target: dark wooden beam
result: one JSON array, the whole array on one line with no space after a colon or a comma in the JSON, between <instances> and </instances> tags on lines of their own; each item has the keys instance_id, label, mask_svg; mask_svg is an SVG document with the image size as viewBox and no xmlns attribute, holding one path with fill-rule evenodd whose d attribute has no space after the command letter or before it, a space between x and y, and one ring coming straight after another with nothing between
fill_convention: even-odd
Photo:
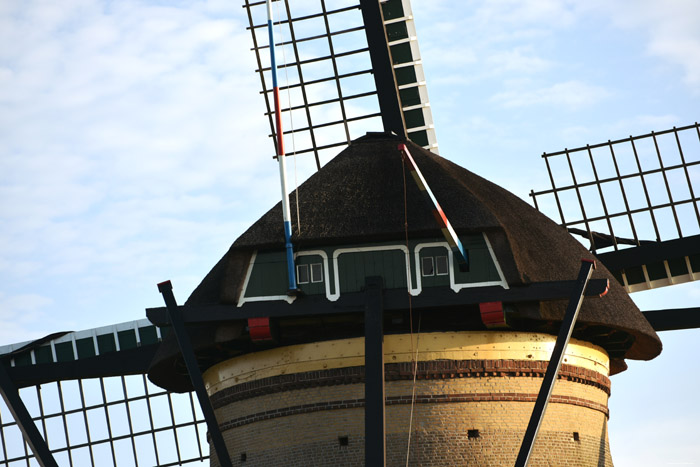
<instances>
[{"instance_id":1,"label":"dark wooden beam","mask_svg":"<svg viewBox=\"0 0 700 467\"><path fill-rule=\"evenodd\" d=\"M46 382L139 374L145 374L148 370L150 363L160 344L150 344L132 349L110 352L97 356L66 362L53 362L11 367L6 369L18 388L42 384Z\"/></svg>"},{"instance_id":2,"label":"dark wooden beam","mask_svg":"<svg viewBox=\"0 0 700 467\"><path fill-rule=\"evenodd\" d=\"M365 293L344 293L337 301L331 302L321 295L307 296L299 296L292 305L282 300L258 302L249 302L240 307L233 305L187 305L179 307L184 322L189 324L222 322L262 317L285 317L323 315L343 313L360 313L364 311ZM473 305L485 302L500 301L504 303L530 302L568 299L577 281L564 281L542 282L506 289L499 286L479 287L464 289L457 293L446 287L425 288L420 294L411 298L413 310L435 309L435 307ZM386 289L383 294L385 311L405 310L409 306L405 289ZM585 291L585 296L592 297L602 296L607 292L608 284L607 279L592 279ZM165 307L146 309L148 319L157 326L164 326L169 324Z\"/></svg>"},{"instance_id":3,"label":"dark wooden beam","mask_svg":"<svg viewBox=\"0 0 700 467\"><path fill-rule=\"evenodd\" d=\"M595 256L611 271L619 271L628 268L660 262L671 259L700 254L700 235L686 237L667 241L646 243L639 246L598 254Z\"/></svg>"},{"instance_id":4,"label":"dark wooden beam","mask_svg":"<svg viewBox=\"0 0 700 467\"><path fill-rule=\"evenodd\" d=\"M6 404L23 435L24 439L30 447L36 459L42 467L57 467L57 464L52 455L44 439L38 430L20 396L18 390L7 372L4 363L0 362L0 392Z\"/></svg>"},{"instance_id":5,"label":"dark wooden beam","mask_svg":"<svg viewBox=\"0 0 700 467\"><path fill-rule=\"evenodd\" d=\"M670 309L643 311L643 315L656 331L665 331L691 329L696 329L700 328L700 307L692 308Z\"/></svg>"},{"instance_id":6,"label":"dark wooden beam","mask_svg":"<svg viewBox=\"0 0 700 467\"><path fill-rule=\"evenodd\" d=\"M402 137L406 137L405 125L396 83L391 57L384 25L383 16L379 0L360 0L360 6L366 33L373 73L378 95L380 110L385 131L393 132Z\"/></svg>"},{"instance_id":7,"label":"dark wooden beam","mask_svg":"<svg viewBox=\"0 0 700 467\"><path fill-rule=\"evenodd\" d=\"M592 261L583 260L576 284L576 288L572 291L570 299L548 366L525 433L515 465L517 467L524 467L528 465L530 455L553 389L555 381L563 360L564 354L574 328L575 323L583 301L585 290L595 265Z\"/></svg>"},{"instance_id":8,"label":"dark wooden beam","mask_svg":"<svg viewBox=\"0 0 700 467\"><path fill-rule=\"evenodd\" d=\"M365 317L365 465L383 467L386 463L385 434L385 394L384 371L383 330L382 278L375 276L366 278L364 317Z\"/></svg>"},{"instance_id":9,"label":"dark wooden beam","mask_svg":"<svg viewBox=\"0 0 700 467\"><path fill-rule=\"evenodd\" d=\"M198 365L197 360L180 314L172 289L170 280L157 285L163 297L172 329L175 334L181 353L207 425L211 441L215 449L219 464L223 467L233 467L210 400L206 391L201 372Z\"/></svg>"}]
</instances>

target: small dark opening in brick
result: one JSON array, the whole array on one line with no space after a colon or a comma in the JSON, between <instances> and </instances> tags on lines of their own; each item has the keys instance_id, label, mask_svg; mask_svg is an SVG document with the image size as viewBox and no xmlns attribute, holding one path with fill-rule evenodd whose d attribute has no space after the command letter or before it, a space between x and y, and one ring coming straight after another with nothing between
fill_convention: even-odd
<instances>
[{"instance_id":1,"label":"small dark opening in brick","mask_svg":"<svg viewBox=\"0 0 700 467\"><path fill-rule=\"evenodd\" d=\"M240 456L240 462L246 462L247 460L247 454L245 453L241 453Z\"/></svg>"},{"instance_id":2,"label":"small dark opening in brick","mask_svg":"<svg viewBox=\"0 0 700 467\"><path fill-rule=\"evenodd\" d=\"M468 439L472 439L479 438L480 436L479 430L477 429L472 429L468 430Z\"/></svg>"},{"instance_id":3,"label":"small dark opening in brick","mask_svg":"<svg viewBox=\"0 0 700 467\"><path fill-rule=\"evenodd\" d=\"M338 438L339 446L348 446L349 444L349 440L348 436L339 436Z\"/></svg>"},{"instance_id":4,"label":"small dark opening in brick","mask_svg":"<svg viewBox=\"0 0 700 467\"><path fill-rule=\"evenodd\" d=\"M573 432L573 440L576 441L580 441L580 437L579 432Z\"/></svg>"}]
</instances>

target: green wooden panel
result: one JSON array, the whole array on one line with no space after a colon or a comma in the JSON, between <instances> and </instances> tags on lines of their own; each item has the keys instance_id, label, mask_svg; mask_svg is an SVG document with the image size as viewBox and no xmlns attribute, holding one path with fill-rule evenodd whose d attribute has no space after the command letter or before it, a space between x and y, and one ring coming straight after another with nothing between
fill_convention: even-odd
<instances>
[{"instance_id":1,"label":"green wooden panel","mask_svg":"<svg viewBox=\"0 0 700 467\"><path fill-rule=\"evenodd\" d=\"M663 262L654 262L656 263L651 263L647 265L647 272L650 280L658 280L668 278L665 267Z\"/></svg>"},{"instance_id":2,"label":"green wooden panel","mask_svg":"<svg viewBox=\"0 0 700 467\"><path fill-rule=\"evenodd\" d=\"M406 67L395 68L395 75L397 83L399 86L407 84L416 83L417 79L414 66L406 66Z\"/></svg>"},{"instance_id":3,"label":"green wooden panel","mask_svg":"<svg viewBox=\"0 0 700 467\"><path fill-rule=\"evenodd\" d=\"M141 344L144 345L154 344L158 342L158 338L156 328L155 326L147 326L145 327L139 327L139 335L141 340Z\"/></svg>"},{"instance_id":4,"label":"green wooden panel","mask_svg":"<svg viewBox=\"0 0 700 467\"><path fill-rule=\"evenodd\" d=\"M672 276L676 276L688 274L688 268L686 263L685 258L676 258L668 260L669 269Z\"/></svg>"},{"instance_id":5,"label":"green wooden panel","mask_svg":"<svg viewBox=\"0 0 700 467\"><path fill-rule=\"evenodd\" d=\"M389 43L397 40L404 39L409 37L406 24L405 22L401 21L402 22L392 23L386 25L386 31Z\"/></svg>"},{"instance_id":6,"label":"green wooden panel","mask_svg":"<svg viewBox=\"0 0 700 467\"><path fill-rule=\"evenodd\" d=\"M691 268L693 272L700 272L700 254L697 254L689 256L689 260L691 264Z\"/></svg>"},{"instance_id":7,"label":"green wooden panel","mask_svg":"<svg viewBox=\"0 0 700 467\"><path fill-rule=\"evenodd\" d=\"M408 136L411 141L420 146L427 146L429 143L428 135L426 130L421 130L414 132L408 132Z\"/></svg>"},{"instance_id":8,"label":"green wooden panel","mask_svg":"<svg viewBox=\"0 0 700 467\"><path fill-rule=\"evenodd\" d=\"M645 279L642 267L634 267L625 269L625 274L629 285L635 284L644 283Z\"/></svg>"},{"instance_id":9,"label":"green wooden panel","mask_svg":"<svg viewBox=\"0 0 700 467\"><path fill-rule=\"evenodd\" d=\"M381 251L343 253L338 258L338 264L340 279L340 293L363 291L366 278L370 276L382 276L385 288L407 288L405 258L404 252L400 250Z\"/></svg>"},{"instance_id":10,"label":"green wooden panel","mask_svg":"<svg viewBox=\"0 0 700 467\"><path fill-rule=\"evenodd\" d=\"M276 251L272 252L259 252L256 256L254 264L245 293L245 297L274 296L286 294L288 285L287 268L286 255L284 251Z\"/></svg>"},{"instance_id":11,"label":"green wooden panel","mask_svg":"<svg viewBox=\"0 0 700 467\"><path fill-rule=\"evenodd\" d=\"M99 353L102 354L116 351L116 346L113 334L108 334L104 335L98 335L97 337Z\"/></svg>"},{"instance_id":12,"label":"green wooden panel","mask_svg":"<svg viewBox=\"0 0 700 467\"><path fill-rule=\"evenodd\" d=\"M403 107L407 107L421 104L419 88L417 86L401 89L399 92L401 103Z\"/></svg>"},{"instance_id":13,"label":"green wooden panel","mask_svg":"<svg viewBox=\"0 0 700 467\"><path fill-rule=\"evenodd\" d=\"M448 249L445 247L427 247L420 250L419 257L419 274L421 274L421 279L422 287L450 286L450 278L449 274L445 275L441 275L423 276L422 264L423 258L429 257L434 258L440 256L448 256Z\"/></svg>"},{"instance_id":14,"label":"green wooden panel","mask_svg":"<svg viewBox=\"0 0 700 467\"><path fill-rule=\"evenodd\" d=\"M461 236L460 239L464 247L467 251L469 260L469 271L464 272L460 271L457 263L455 260L454 269L455 282L458 284L463 283L496 282L501 280L494 262L487 245L482 235L472 235L468 236Z\"/></svg>"},{"instance_id":15,"label":"green wooden panel","mask_svg":"<svg viewBox=\"0 0 700 467\"><path fill-rule=\"evenodd\" d=\"M120 346L120 350L132 349L137 347L137 341L135 331L136 330L130 329L129 330L119 331L117 333L119 341Z\"/></svg>"},{"instance_id":16,"label":"green wooden panel","mask_svg":"<svg viewBox=\"0 0 700 467\"><path fill-rule=\"evenodd\" d=\"M325 275L322 275L322 281L315 283L311 282L304 284L298 284L298 286L306 295L325 295L326 292L325 287ZM321 264L322 272L325 268L323 262L323 258L319 255L306 255L297 257L296 261L296 265L306 265L310 267L313 264Z\"/></svg>"},{"instance_id":17,"label":"green wooden panel","mask_svg":"<svg viewBox=\"0 0 700 467\"><path fill-rule=\"evenodd\" d=\"M76 339L76 346L78 354L78 359L93 357L96 355L95 350L94 341L92 337Z\"/></svg>"},{"instance_id":18,"label":"green wooden panel","mask_svg":"<svg viewBox=\"0 0 700 467\"><path fill-rule=\"evenodd\" d=\"M49 363L53 362L52 352L50 346L46 345L47 346L41 346L35 349L35 359L37 364L44 363Z\"/></svg>"},{"instance_id":19,"label":"green wooden panel","mask_svg":"<svg viewBox=\"0 0 700 467\"><path fill-rule=\"evenodd\" d=\"M393 64L399 64L406 63L414 61L413 60L412 52L410 42L406 42L404 43L397 44L390 47L391 55Z\"/></svg>"},{"instance_id":20,"label":"green wooden panel","mask_svg":"<svg viewBox=\"0 0 700 467\"><path fill-rule=\"evenodd\" d=\"M388 0L388 1L381 3L382 8L382 12L384 21L400 18L404 16L404 12L402 2L401 0Z\"/></svg>"},{"instance_id":21,"label":"green wooden panel","mask_svg":"<svg viewBox=\"0 0 700 467\"><path fill-rule=\"evenodd\" d=\"M24 352L24 353L14 356L15 366L27 366L32 364L31 359L31 353L29 352Z\"/></svg>"},{"instance_id":22,"label":"green wooden panel","mask_svg":"<svg viewBox=\"0 0 700 467\"><path fill-rule=\"evenodd\" d=\"M407 129L425 126L425 121L422 107L417 109L410 110L404 112L404 117Z\"/></svg>"},{"instance_id":23,"label":"green wooden panel","mask_svg":"<svg viewBox=\"0 0 700 467\"><path fill-rule=\"evenodd\" d=\"M57 343L54 345L56 354L56 358L58 362L63 362L74 361L75 357L73 349L72 342L63 342L61 343Z\"/></svg>"}]
</instances>

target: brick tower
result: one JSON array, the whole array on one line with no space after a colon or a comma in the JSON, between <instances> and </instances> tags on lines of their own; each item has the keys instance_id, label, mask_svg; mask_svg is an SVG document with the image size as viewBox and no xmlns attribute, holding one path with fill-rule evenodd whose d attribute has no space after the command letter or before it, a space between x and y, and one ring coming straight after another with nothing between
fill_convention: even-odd
<instances>
[{"instance_id":1,"label":"brick tower","mask_svg":"<svg viewBox=\"0 0 700 467\"><path fill-rule=\"evenodd\" d=\"M290 296L286 290L286 269L280 204L268 212L239 238L188 299L187 305L202 312L226 310L225 319L189 329L220 429L234 465L363 465L365 445L365 374L363 301L367 294L367 277L381 277L381 316L383 320L387 466L418 465L513 465L556 338L567 300L553 300L548 288L555 282L575 279L581 259L593 256L560 227L505 190L407 141L409 148L468 253L469 268L459 268L419 189L406 173L394 136L383 134L359 138L298 189L302 228L295 231L295 264L300 293ZM652 359L662 350L658 337L625 292L602 266L594 277L610 279L610 292L603 298L585 299L532 454L530 465L612 465L607 435L609 376L626 369L625 359ZM153 361L149 374L153 382L174 391L191 389L175 345L166 341ZM499 322L483 321L483 304L496 302L501 313ZM259 320L236 318L243 312L272 317ZM212 451L212 465L219 464Z\"/></svg>"}]
</instances>

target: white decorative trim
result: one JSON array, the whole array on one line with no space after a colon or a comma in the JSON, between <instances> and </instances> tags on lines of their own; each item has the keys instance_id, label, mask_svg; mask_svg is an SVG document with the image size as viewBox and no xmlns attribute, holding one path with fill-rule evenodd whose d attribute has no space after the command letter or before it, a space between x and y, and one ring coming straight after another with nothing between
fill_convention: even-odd
<instances>
[{"instance_id":1,"label":"white decorative trim","mask_svg":"<svg viewBox=\"0 0 700 467\"><path fill-rule=\"evenodd\" d=\"M244 304L246 300L245 297L245 293L247 289L252 270L257 256L257 250L255 250L251 256L242 288L237 302L237 306L240 307Z\"/></svg>"},{"instance_id":2,"label":"white decorative trim","mask_svg":"<svg viewBox=\"0 0 700 467\"><path fill-rule=\"evenodd\" d=\"M490 242L485 232L482 232L482 235L487 246L490 255L496 268L498 274L501 281L500 285L506 289L510 289L506 281L503 273L499 263L494 252Z\"/></svg>"},{"instance_id":3,"label":"white decorative trim","mask_svg":"<svg viewBox=\"0 0 700 467\"><path fill-rule=\"evenodd\" d=\"M421 292L419 288L413 289L412 284L410 266L410 258L408 248L404 245L385 245L383 246L345 248L335 250L333 254L334 276L335 293L329 296L329 301L336 301L340 296L339 272L338 265L338 258L341 254L352 253L358 253L376 251L383 251L400 250L404 252L407 278L407 284L410 295L417 295Z\"/></svg>"},{"instance_id":4,"label":"white decorative trim","mask_svg":"<svg viewBox=\"0 0 700 467\"><path fill-rule=\"evenodd\" d=\"M301 251L296 254L296 257L305 256L321 256L323 261L324 271L325 290L326 296L330 301L331 299L329 267L328 256L326 252L322 250L310 250L308 251Z\"/></svg>"},{"instance_id":5,"label":"white decorative trim","mask_svg":"<svg viewBox=\"0 0 700 467\"><path fill-rule=\"evenodd\" d=\"M420 271L420 250L427 247L444 247L447 251L449 270L450 287L455 293L465 288L493 286L500 286L506 289L509 288L489 241L486 235L482 233L487 249L499 276L500 280L494 281L467 283L457 283L454 274L455 264L451 248L446 242L418 243L414 249L414 263L416 270L416 288L413 287L413 279L411 271L411 256L407 246L399 244L362 247L341 248L334 251L332 260L333 268L333 291L331 291L330 265L328 255L324 250L313 250L296 252L295 257L306 256L321 256L324 267L325 293L328 301L336 301L340 296L340 283L338 261L340 255L350 253L359 253L377 251L386 251L399 250L404 252L408 292L414 296L419 295L422 291L422 283ZM245 297L245 293L247 289L257 255L257 249L251 257L237 305L239 307L248 302L273 301L283 300L292 303L296 297L284 295Z\"/></svg>"},{"instance_id":6,"label":"white decorative trim","mask_svg":"<svg viewBox=\"0 0 700 467\"><path fill-rule=\"evenodd\" d=\"M245 297L245 295L257 255L257 250L255 250L251 257L242 289L238 299L237 307L241 307L244 303L249 302L272 301L285 301L290 304L297 298L295 296L283 295L263 296L249 297Z\"/></svg>"}]
</instances>

